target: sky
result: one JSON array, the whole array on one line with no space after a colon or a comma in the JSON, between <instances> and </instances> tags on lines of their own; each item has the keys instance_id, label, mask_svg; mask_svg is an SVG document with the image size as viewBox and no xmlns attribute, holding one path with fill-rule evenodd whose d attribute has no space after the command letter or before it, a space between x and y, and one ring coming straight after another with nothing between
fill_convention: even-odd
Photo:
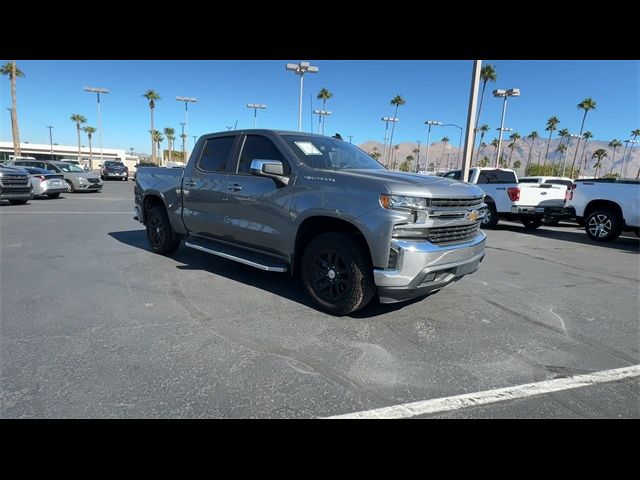
<instances>
[{"instance_id":1,"label":"sky","mask_svg":"<svg viewBox=\"0 0 640 480\"><path fill-rule=\"evenodd\" d=\"M154 113L154 128L174 127L177 137L185 120L184 103L175 100L176 96L197 97L198 103L189 105L189 145L193 144L192 136L225 130L227 126L253 129L253 111L246 107L247 103L265 103L268 109L258 111L257 126L261 128L297 130L300 77L285 69L285 63L299 63L298 59L242 61L89 61L83 60L61 61L16 61L26 77L18 79L17 96L21 141L49 144L49 125L53 126L53 142L67 145L77 145L76 127L69 117L75 113L85 115L90 126L98 127L95 95L83 91L84 86L108 88L110 93L102 97L103 146L150 153L150 114L147 100L141 95L149 89L155 89L161 96ZM359 144L368 140L383 141L385 126L380 117L394 115L390 100L396 95L402 95L407 102L398 111L393 143L427 141L426 119L466 126L472 68L472 60L432 61L360 61L303 59L320 68L318 73L304 75L303 130L310 131L312 109L322 108L316 97L322 87L334 93L325 108L333 113L326 120L325 135L340 133L346 141L351 134L353 143ZM535 129L544 138L546 119L555 114L571 133L579 133L582 112L575 106L587 96L597 101L597 109L588 113L585 129L594 133L594 140L628 139L630 131L640 127L640 61L527 61L482 60L495 66L498 80L487 85L480 122L490 124L491 130L485 141L490 142L500 124L502 101L490 95L494 88L520 88L521 96L508 99L505 126L525 136ZM11 141L10 111L11 99L9 77L2 77L0 85L0 140ZM452 127L432 128L431 143L447 135L456 146L460 131ZM314 114L313 129L318 132L318 119ZM98 146L97 132L92 144ZM175 150L181 149L178 137ZM88 145L85 135L81 143Z\"/></svg>"}]
</instances>

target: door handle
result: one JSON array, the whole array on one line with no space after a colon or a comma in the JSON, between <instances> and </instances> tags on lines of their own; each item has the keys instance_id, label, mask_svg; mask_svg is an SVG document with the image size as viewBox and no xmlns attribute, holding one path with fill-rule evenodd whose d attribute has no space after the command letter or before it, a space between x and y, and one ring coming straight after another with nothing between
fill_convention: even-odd
<instances>
[{"instance_id":1,"label":"door handle","mask_svg":"<svg viewBox=\"0 0 640 480\"><path fill-rule=\"evenodd\" d=\"M228 190L237 191L242 190L242 186L238 184L228 185L227 188Z\"/></svg>"},{"instance_id":2,"label":"door handle","mask_svg":"<svg viewBox=\"0 0 640 480\"><path fill-rule=\"evenodd\" d=\"M190 187L194 187L196 184L196 182L192 180L187 180L184 182L184 186Z\"/></svg>"}]
</instances>

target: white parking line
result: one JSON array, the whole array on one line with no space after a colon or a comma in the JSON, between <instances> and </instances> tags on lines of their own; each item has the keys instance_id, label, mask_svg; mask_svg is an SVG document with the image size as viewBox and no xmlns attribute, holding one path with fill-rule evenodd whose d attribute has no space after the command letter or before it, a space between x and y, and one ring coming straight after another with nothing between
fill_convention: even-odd
<instances>
[{"instance_id":1,"label":"white parking line","mask_svg":"<svg viewBox=\"0 0 640 480\"><path fill-rule=\"evenodd\" d=\"M21 211L0 211L0 215L3 214L128 214L133 216L133 211L37 211L23 210Z\"/></svg>"},{"instance_id":2,"label":"white parking line","mask_svg":"<svg viewBox=\"0 0 640 480\"><path fill-rule=\"evenodd\" d=\"M333 419L398 419L455 410L541 395L554 392L584 387L597 384L619 381L636 377L640 377L640 364L634 366L551 380L479 392L410 403L396 405L365 411L327 417Z\"/></svg>"}]
</instances>

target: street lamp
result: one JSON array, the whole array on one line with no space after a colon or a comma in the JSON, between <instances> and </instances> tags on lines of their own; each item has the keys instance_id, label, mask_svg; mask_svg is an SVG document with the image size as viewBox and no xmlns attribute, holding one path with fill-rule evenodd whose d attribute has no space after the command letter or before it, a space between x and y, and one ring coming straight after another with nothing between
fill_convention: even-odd
<instances>
[{"instance_id":1,"label":"street lamp","mask_svg":"<svg viewBox=\"0 0 640 480\"><path fill-rule=\"evenodd\" d=\"M443 122L437 121L435 121L429 120L424 122L428 127L428 134L427 149L425 165L425 170L428 169L429 163L430 141L431 127L435 125L436 126L441 126Z\"/></svg>"},{"instance_id":2,"label":"street lamp","mask_svg":"<svg viewBox=\"0 0 640 480\"><path fill-rule=\"evenodd\" d=\"M501 120L499 140L498 145L497 152L497 156L495 168L498 168L498 163L500 158L502 138L502 134L504 125L504 120L506 111L507 101L508 97L513 96L515 97L520 96L520 90L517 88L512 88L507 90L501 89L497 89L493 91L494 97L498 98L502 97L504 99Z\"/></svg>"},{"instance_id":3,"label":"street lamp","mask_svg":"<svg viewBox=\"0 0 640 480\"><path fill-rule=\"evenodd\" d=\"M444 124L443 127L450 126L458 128L460 130L459 143L457 159L457 167L455 168L458 168L460 164L461 142L462 136L462 132L463 128L460 126L453 124Z\"/></svg>"},{"instance_id":4,"label":"street lamp","mask_svg":"<svg viewBox=\"0 0 640 480\"><path fill-rule=\"evenodd\" d=\"M102 131L101 109L100 94L107 94L109 93L108 89L95 87L83 87L84 91L92 93L96 93L97 97L97 103L98 125L99 140L100 152L100 157L101 165L103 162L103 154ZM93 165L90 167L93 168Z\"/></svg>"},{"instance_id":5,"label":"street lamp","mask_svg":"<svg viewBox=\"0 0 640 480\"><path fill-rule=\"evenodd\" d=\"M51 160L52 162L54 160L53 155L53 150L52 133L52 129L55 127L51 126L47 126L45 127L49 129L50 142L50 146Z\"/></svg>"},{"instance_id":6,"label":"street lamp","mask_svg":"<svg viewBox=\"0 0 640 480\"><path fill-rule=\"evenodd\" d=\"M501 128L499 127L495 129L498 131L500 131L500 136L502 133L503 132L509 132L514 130L511 128L505 127ZM497 148L496 150L496 169L497 167L499 162L499 158L497 154L499 150Z\"/></svg>"},{"instance_id":7,"label":"street lamp","mask_svg":"<svg viewBox=\"0 0 640 480\"><path fill-rule=\"evenodd\" d=\"M309 62L302 62L301 60L300 64L296 64L286 63L286 70L293 71L296 75L300 75L300 88L299 105L298 128L299 131L302 131L302 107L303 85L303 78L305 73L318 73L319 69L315 66L311 66Z\"/></svg>"},{"instance_id":8,"label":"street lamp","mask_svg":"<svg viewBox=\"0 0 640 480\"><path fill-rule=\"evenodd\" d=\"M197 103L197 98L191 97L183 97L179 96L175 98L177 99L175 100L183 102L185 103L185 121L186 129L185 127L187 137L185 137L187 141L183 150L183 158L188 148L188 103Z\"/></svg>"},{"instance_id":9,"label":"street lamp","mask_svg":"<svg viewBox=\"0 0 640 480\"><path fill-rule=\"evenodd\" d=\"M332 112L327 110L315 110L314 109L313 114L319 115L319 117L331 115ZM321 121L321 135L324 135L324 121L325 120Z\"/></svg>"},{"instance_id":10,"label":"street lamp","mask_svg":"<svg viewBox=\"0 0 640 480\"><path fill-rule=\"evenodd\" d=\"M247 108L254 109L254 129L256 128L257 116L257 110L260 109L265 109L268 107L267 106L263 104L259 104L249 103L248 105L247 103Z\"/></svg>"},{"instance_id":11,"label":"street lamp","mask_svg":"<svg viewBox=\"0 0 640 480\"><path fill-rule=\"evenodd\" d=\"M389 122L398 122L399 120L398 118L394 117L382 117L381 120L385 122L385 132L383 150L383 164L386 160L386 146L387 136L388 126ZM390 148L391 150L391 145Z\"/></svg>"}]
</instances>

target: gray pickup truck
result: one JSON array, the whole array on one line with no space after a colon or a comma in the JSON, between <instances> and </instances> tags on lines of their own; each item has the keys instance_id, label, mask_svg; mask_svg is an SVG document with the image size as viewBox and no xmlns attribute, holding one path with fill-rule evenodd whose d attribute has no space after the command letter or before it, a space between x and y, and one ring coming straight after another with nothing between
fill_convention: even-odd
<instances>
[{"instance_id":1,"label":"gray pickup truck","mask_svg":"<svg viewBox=\"0 0 640 480\"><path fill-rule=\"evenodd\" d=\"M308 295L320 309L335 315L345 315L366 306L377 293L382 303L392 303L427 295L477 270L485 254L485 235L479 228L486 207L482 190L475 186L448 179L388 171L358 147L336 138L297 132L265 130L243 130L209 134L200 137L185 168L142 167L138 170L135 186L135 218L145 225L151 250L160 254L173 253L183 239L185 246L246 264L264 270L299 275Z\"/></svg>"},{"instance_id":2,"label":"gray pickup truck","mask_svg":"<svg viewBox=\"0 0 640 480\"><path fill-rule=\"evenodd\" d=\"M33 189L30 178L29 173L22 169L9 166L0 166L0 200L6 199L12 204L18 205L26 203L34 197Z\"/></svg>"}]
</instances>

